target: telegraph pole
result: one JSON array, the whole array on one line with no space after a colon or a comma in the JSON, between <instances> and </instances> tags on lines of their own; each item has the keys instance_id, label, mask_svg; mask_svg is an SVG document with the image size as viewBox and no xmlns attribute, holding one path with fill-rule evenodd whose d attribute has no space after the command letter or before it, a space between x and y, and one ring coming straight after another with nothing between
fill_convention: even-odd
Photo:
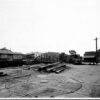
<instances>
[{"instance_id":1,"label":"telegraph pole","mask_svg":"<svg viewBox=\"0 0 100 100\"><path fill-rule=\"evenodd\" d=\"M98 39L97 36L94 40L96 41L96 56L95 54L96 58L96 64L98 64L98 56L97 52L98 48L98 43L97 45L98 41Z\"/></svg>"}]
</instances>

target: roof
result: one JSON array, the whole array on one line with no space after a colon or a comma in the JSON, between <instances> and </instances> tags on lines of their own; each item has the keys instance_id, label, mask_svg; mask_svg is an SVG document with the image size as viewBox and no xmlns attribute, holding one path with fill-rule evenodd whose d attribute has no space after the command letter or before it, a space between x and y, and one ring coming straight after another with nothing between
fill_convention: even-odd
<instances>
[{"instance_id":1,"label":"roof","mask_svg":"<svg viewBox=\"0 0 100 100\"><path fill-rule=\"evenodd\" d=\"M0 49L0 54L20 54L22 53L13 52L10 50L5 48L1 48L3 49Z\"/></svg>"},{"instance_id":2,"label":"roof","mask_svg":"<svg viewBox=\"0 0 100 100\"><path fill-rule=\"evenodd\" d=\"M96 52L94 51L87 51L89 52L85 52L84 55L85 56L95 56Z\"/></svg>"},{"instance_id":3,"label":"roof","mask_svg":"<svg viewBox=\"0 0 100 100\"><path fill-rule=\"evenodd\" d=\"M95 51L88 51L84 53L84 58L94 58L96 53Z\"/></svg>"},{"instance_id":4,"label":"roof","mask_svg":"<svg viewBox=\"0 0 100 100\"><path fill-rule=\"evenodd\" d=\"M1 48L3 49L0 49L0 54L13 54L13 52L12 51L5 48Z\"/></svg>"}]
</instances>

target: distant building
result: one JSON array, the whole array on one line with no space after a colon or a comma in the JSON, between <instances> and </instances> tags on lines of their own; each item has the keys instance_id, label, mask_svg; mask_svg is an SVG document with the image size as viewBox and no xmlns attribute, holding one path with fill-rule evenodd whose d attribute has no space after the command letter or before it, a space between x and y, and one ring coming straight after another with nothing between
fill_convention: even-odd
<instances>
[{"instance_id":1,"label":"distant building","mask_svg":"<svg viewBox=\"0 0 100 100\"><path fill-rule=\"evenodd\" d=\"M0 65L6 65L4 64L8 65L8 63L12 63L13 64L19 62L20 63L23 59L23 54L15 52L13 52L10 50L5 48L1 48L3 49L0 49Z\"/></svg>"},{"instance_id":2,"label":"distant building","mask_svg":"<svg viewBox=\"0 0 100 100\"><path fill-rule=\"evenodd\" d=\"M29 54L24 54L24 59L22 60L26 63L24 64L32 64L34 60L35 56L34 58L34 53L27 53Z\"/></svg>"},{"instance_id":3,"label":"distant building","mask_svg":"<svg viewBox=\"0 0 100 100\"><path fill-rule=\"evenodd\" d=\"M96 52L94 51L88 51L84 53L84 62L95 63L96 61Z\"/></svg>"},{"instance_id":4,"label":"distant building","mask_svg":"<svg viewBox=\"0 0 100 100\"><path fill-rule=\"evenodd\" d=\"M97 53L98 63L100 63L100 49L96 51L98 52Z\"/></svg>"},{"instance_id":5,"label":"distant building","mask_svg":"<svg viewBox=\"0 0 100 100\"><path fill-rule=\"evenodd\" d=\"M15 52L13 52L10 50L5 48L1 48L3 49L0 49L0 60L8 60L9 61L22 59L23 58L23 54Z\"/></svg>"},{"instance_id":6,"label":"distant building","mask_svg":"<svg viewBox=\"0 0 100 100\"><path fill-rule=\"evenodd\" d=\"M42 53L42 54L36 57L36 60L40 62L48 63L57 62L59 61L59 53L55 52L45 52L47 53Z\"/></svg>"}]
</instances>

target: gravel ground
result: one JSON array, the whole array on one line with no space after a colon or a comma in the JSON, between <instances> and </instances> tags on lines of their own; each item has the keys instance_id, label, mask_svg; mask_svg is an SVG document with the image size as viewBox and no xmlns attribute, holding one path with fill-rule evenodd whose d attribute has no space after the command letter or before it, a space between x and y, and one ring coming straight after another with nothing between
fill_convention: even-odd
<instances>
[{"instance_id":1,"label":"gravel ground","mask_svg":"<svg viewBox=\"0 0 100 100\"><path fill-rule=\"evenodd\" d=\"M32 70L22 70L21 68L13 69L5 69L0 70L0 71L4 71L4 72L9 74L10 75L4 78L0 78L0 97L9 98L15 97L16 99L17 97L24 98L30 97L28 98L40 98L45 97L52 98L50 97L57 98L66 98L79 97L83 98L94 97L100 97L100 65L66 65L71 67L71 69L69 70L65 70L65 71L58 74L53 73L51 74L42 74L35 72Z\"/></svg>"}]
</instances>

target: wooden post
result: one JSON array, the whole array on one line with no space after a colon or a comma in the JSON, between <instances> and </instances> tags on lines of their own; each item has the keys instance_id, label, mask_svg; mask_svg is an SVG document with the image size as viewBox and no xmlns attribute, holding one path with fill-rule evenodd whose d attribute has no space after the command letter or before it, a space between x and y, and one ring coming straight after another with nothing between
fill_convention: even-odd
<instances>
[{"instance_id":1,"label":"wooden post","mask_svg":"<svg viewBox=\"0 0 100 100\"><path fill-rule=\"evenodd\" d=\"M96 43L96 56L95 54L96 58L96 64L98 64L98 56L97 52L98 48L97 46L98 46L97 42L98 40L97 36L95 39Z\"/></svg>"}]
</instances>

